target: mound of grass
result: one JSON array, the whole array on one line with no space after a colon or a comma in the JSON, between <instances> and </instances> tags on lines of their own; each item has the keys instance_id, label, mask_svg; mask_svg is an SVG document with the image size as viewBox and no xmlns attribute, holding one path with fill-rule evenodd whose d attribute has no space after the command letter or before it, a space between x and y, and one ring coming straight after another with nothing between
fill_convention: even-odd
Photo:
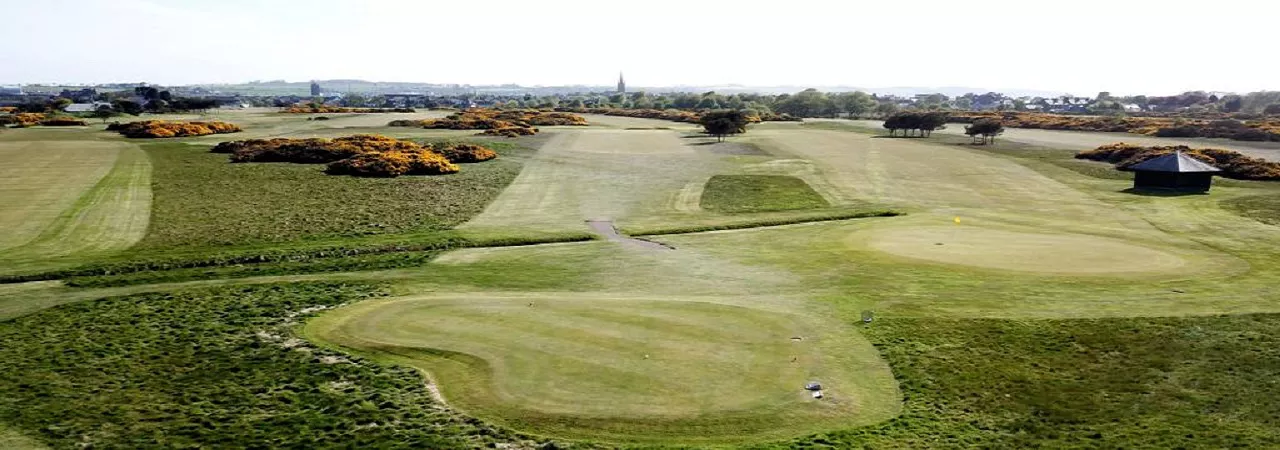
<instances>
[{"instance_id":1,"label":"mound of grass","mask_svg":"<svg viewBox=\"0 0 1280 450\"><path fill-rule=\"evenodd\" d=\"M122 286L155 282L171 282L221 278L385 269L418 266L429 261L436 254L449 249L472 247L498 247L586 241L594 239L594 235L587 233L550 233L521 235L463 236L453 230L405 235L387 236L372 236L360 239L294 243L259 247L253 246L215 250L203 249L170 251L165 249L135 252L67 269L7 275L0 275L0 284L7 284L68 278L68 284L83 287Z\"/></svg>"},{"instance_id":2,"label":"mound of grass","mask_svg":"<svg viewBox=\"0 0 1280 450\"><path fill-rule=\"evenodd\" d=\"M738 213L794 210L820 208L829 206L828 202L804 181L795 177L779 175L715 175L707 182L700 201L703 209L710 211L729 213Z\"/></svg>"},{"instance_id":3,"label":"mound of grass","mask_svg":"<svg viewBox=\"0 0 1280 450\"><path fill-rule=\"evenodd\" d=\"M898 400L890 372L867 345L842 324L771 310L722 304L706 299L655 298L608 295L478 293L467 295L387 299L349 306L318 317L306 325L306 335L388 361L429 370L452 406L495 423L545 435L619 442L680 443L720 443L782 438L886 420L897 411ZM815 401L801 387L813 377L830 384L826 401ZM800 343L791 336L822 336Z\"/></svg>"},{"instance_id":4,"label":"mound of grass","mask_svg":"<svg viewBox=\"0 0 1280 450\"><path fill-rule=\"evenodd\" d=\"M379 270L423 266L439 255L438 251L422 252L400 252L373 254L256 264L241 264L225 266L181 268L183 269L138 271L120 274L81 276L66 278L65 285L72 287L104 287L181 282L187 281L321 273Z\"/></svg>"},{"instance_id":5,"label":"mound of grass","mask_svg":"<svg viewBox=\"0 0 1280 450\"><path fill-rule=\"evenodd\" d=\"M1280 368L1276 363L1280 332L1280 314L1182 318L1012 321L1008 320L880 319L864 330L893 368L906 400L903 415L883 425L816 436L775 447L812 448L1269 448L1280 445L1280 404L1272 393Z\"/></svg>"},{"instance_id":6,"label":"mound of grass","mask_svg":"<svg viewBox=\"0 0 1280 450\"><path fill-rule=\"evenodd\" d=\"M208 147L174 143L157 143L144 145L153 163L153 209L149 233L139 244L139 248L273 243L312 238L347 237L448 229L481 212L519 173L521 165L517 158L503 158L470 167L465 171L446 177L366 178L325 176L323 167L288 164L226 164L224 155L208 153ZM505 143L485 144L503 156L530 154L531 150Z\"/></svg>"},{"instance_id":7,"label":"mound of grass","mask_svg":"<svg viewBox=\"0 0 1280 450\"><path fill-rule=\"evenodd\" d=\"M1248 217L1261 222L1273 225L1280 225L1280 193L1271 193L1269 194L1257 195L1232 198L1222 202L1222 205L1242 216Z\"/></svg>"},{"instance_id":8,"label":"mound of grass","mask_svg":"<svg viewBox=\"0 0 1280 450\"><path fill-rule=\"evenodd\" d=\"M472 448L519 441L519 437L439 407L416 370L382 366L307 344L291 332L296 322L313 311L381 294L375 286L313 283L203 289L112 298L64 306L0 324L0 392L0 422L55 447L132 448L315 448L338 447L373 448Z\"/></svg>"}]
</instances>

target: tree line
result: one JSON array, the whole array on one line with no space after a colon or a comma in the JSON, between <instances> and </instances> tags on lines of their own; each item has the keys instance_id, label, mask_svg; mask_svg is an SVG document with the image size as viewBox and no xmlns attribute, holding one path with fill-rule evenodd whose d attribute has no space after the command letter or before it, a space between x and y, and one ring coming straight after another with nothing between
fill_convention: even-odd
<instances>
[{"instance_id":1,"label":"tree line","mask_svg":"<svg viewBox=\"0 0 1280 450\"><path fill-rule=\"evenodd\" d=\"M929 137L932 131L943 129L949 118L949 114L945 112L931 111L908 111L893 114L886 118L883 127L890 130L892 136L897 136L898 132L902 130L902 137Z\"/></svg>"}]
</instances>

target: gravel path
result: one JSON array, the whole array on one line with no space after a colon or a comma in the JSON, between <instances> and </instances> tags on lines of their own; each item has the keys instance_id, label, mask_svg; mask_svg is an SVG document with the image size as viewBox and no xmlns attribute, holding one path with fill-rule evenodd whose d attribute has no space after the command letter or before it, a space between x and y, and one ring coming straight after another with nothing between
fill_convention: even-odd
<instances>
[{"instance_id":1,"label":"gravel path","mask_svg":"<svg viewBox=\"0 0 1280 450\"><path fill-rule=\"evenodd\" d=\"M620 234L614 226L613 221L605 220L590 220L586 222L590 228L598 234L605 237L608 241L615 242L620 242L640 247L661 250L673 250L674 248L664 244L646 240L634 238Z\"/></svg>"}]
</instances>

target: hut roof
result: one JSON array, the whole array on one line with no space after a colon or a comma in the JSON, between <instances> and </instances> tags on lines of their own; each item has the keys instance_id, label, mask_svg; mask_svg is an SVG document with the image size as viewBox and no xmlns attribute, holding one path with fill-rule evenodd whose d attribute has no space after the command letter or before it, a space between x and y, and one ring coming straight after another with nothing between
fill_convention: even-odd
<instances>
[{"instance_id":1,"label":"hut roof","mask_svg":"<svg viewBox=\"0 0 1280 450\"><path fill-rule=\"evenodd\" d=\"M1180 151L1148 160L1130 167L1130 170L1137 171L1160 172L1193 173L1198 172L1220 172L1220 169L1191 157L1184 154Z\"/></svg>"}]
</instances>

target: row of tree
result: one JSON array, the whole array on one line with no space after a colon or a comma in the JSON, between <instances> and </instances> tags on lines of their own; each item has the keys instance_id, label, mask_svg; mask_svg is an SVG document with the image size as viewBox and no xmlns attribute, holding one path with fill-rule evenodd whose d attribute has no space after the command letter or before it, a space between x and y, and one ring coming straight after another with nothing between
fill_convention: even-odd
<instances>
[{"instance_id":1,"label":"row of tree","mask_svg":"<svg viewBox=\"0 0 1280 450\"><path fill-rule=\"evenodd\" d=\"M907 111L893 114L886 118L883 127L890 130L892 136L896 136L900 130L903 137L929 137L932 131L943 129L949 118L949 114L945 112L931 111Z\"/></svg>"}]
</instances>

